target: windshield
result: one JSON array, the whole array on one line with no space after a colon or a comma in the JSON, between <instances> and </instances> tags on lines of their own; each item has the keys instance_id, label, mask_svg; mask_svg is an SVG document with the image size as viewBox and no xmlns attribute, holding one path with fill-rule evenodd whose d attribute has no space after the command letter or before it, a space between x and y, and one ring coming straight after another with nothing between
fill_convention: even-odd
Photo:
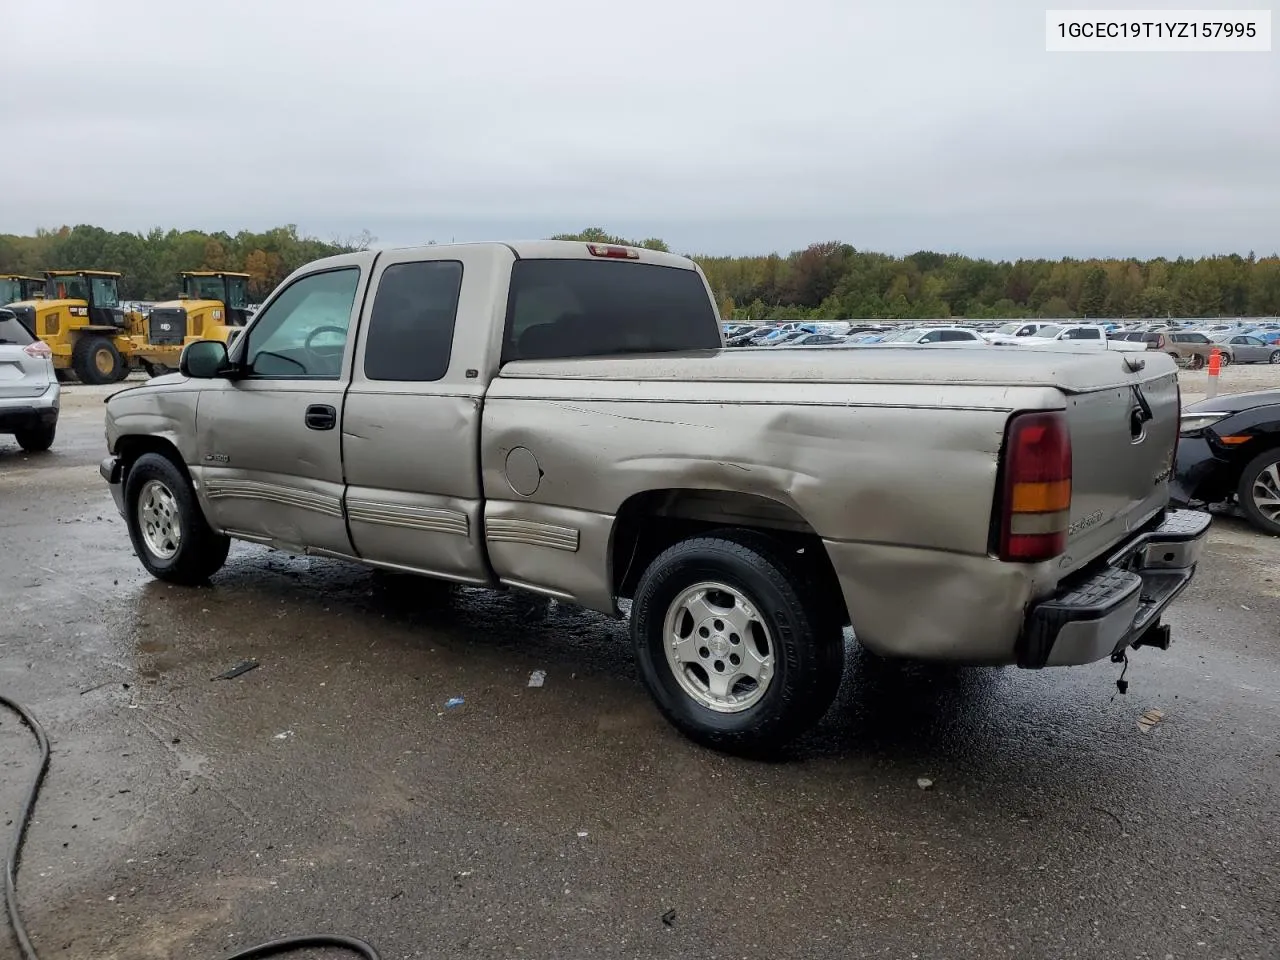
<instances>
[{"instance_id":1,"label":"windshield","mask_svg":"<svg viewBox=\"0 0 1280 960\"><path fill-rule=\"evenodd\" d=\"M55 299L71 299L88 300L88 295L87 285L84 277L76 275L59 275L48 278L46 296Z\"/></svg>"},{"instance_id":2,"label":"windshield","mask_svg":"<svg viewBox=\"0 0 1280 960\"><path fill-rule=\"evenodd\" d=\"M23 299L20 282L13 279L0 279L0 305L3 305L19 301Z\"/></svg>"},{"instance_id":3,"label":"windshield","mask_svg":"<svg viewBox=\"0 0 1280 960\"><path fill-rule=\"evenodd\" d=\"M1042 327L1036 332L1035 336L1043 338L1052 338L1057 336L1066 328L1056 325L1047 325Z\"/></svg>"},{"instance_id":4,"label":"windshield","mask_svg":"<svg viewBox=\"0 0 1280 960\"><path fill-rule=\"evenodd\" d=\"M905 330L894 332L882 338L879 342L884 343L906 342L918 340L925 332L924 329L914 328Z\"/></svg>"},{"instance_id":5,"label":"windshield","mask_svg":"<svg viewBox=\"0 0 1280 960\"><path fill-rule=\"evenodd\" d=\"M224 287L222 278L215 276L186 276L183 290L190 299L199 300L209 300L222 301L224 297Z\"/></svg>"},{"instance_id":6,"label":"windshield","mask_svg":"<svg viewBox=\"0 0 1280 960\"><path fill-rule=\"evenodd\" d=\"M998 334L1011 335L1015 334L1025 325L1018 321L1014 321L1002 325L996 328L994 332Z\"/></svg>"},{"instance_id":7,"label":"windshield","mask_svg":"<svg viewBox=\"0 0 1280 960\"><path fill-rule=\"evenodd\" d=\"M110 308L119 306L119 299L117 289L117 283L115 277L94 277L90 279L92 291L91 302L95 308Z\"/></svg>"}]
</instances>

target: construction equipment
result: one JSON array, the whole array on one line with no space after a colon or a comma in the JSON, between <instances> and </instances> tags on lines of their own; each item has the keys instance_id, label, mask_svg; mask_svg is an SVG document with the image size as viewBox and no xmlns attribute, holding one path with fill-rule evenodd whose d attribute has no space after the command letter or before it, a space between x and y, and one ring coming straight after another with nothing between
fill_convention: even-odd
<instances>
[{"instance_id":1,"label":"construction equipment","mask_svg":"<svg viewBox=\"0 0 1280 960\"><path fill-rule=\"evenodd\" d=\"M119 272L93 270L45 270L44 299L27 299L7 305L23 324L50 347L55 370L61 380L71 371L84 383L103 384L123 380L129 372L128 356L134 351L129 328L140 318L121 309L118 293Z\"/></svg>"},{"instance_id":2,"label":"construction equipment","mask_svg":"<svg viewBox=\"0 0 1280 960\"><path fill-rule=\"evenodd\" d=\"M157 303L151 309L142 331L135 331L133 353L138 363L153 376L177 369L179 357L186 344L199 340L219 340L230 345L249 319L247 286L250 274L230 271L181 271L182 293L179 300Z\"/></svg>"},{"instance_id":3,"label":"construction equipment","mask_svg":"<svg viewBox=\"0 0 1280 960\"><path fill-rule=\"evenodd\" d=\"M32 300L43 296L45 280L41 278L10 273L0 273L0 307L6 306L10 303Z\"/></svg>"}]
</instances>

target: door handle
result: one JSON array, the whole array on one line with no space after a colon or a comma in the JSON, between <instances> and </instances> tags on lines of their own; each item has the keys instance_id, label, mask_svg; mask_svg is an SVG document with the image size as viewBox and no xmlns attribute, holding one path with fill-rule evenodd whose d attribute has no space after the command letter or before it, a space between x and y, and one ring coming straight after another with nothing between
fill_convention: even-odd
<instances>
[{"instance_id":1,"label":"door handle","mask_svg":"<svg viewBox=\"0 0 1280 960\"><path fill-rule=\"evenodd\" d=\"M307 407L305 413L305 423L308 428L314 430L330 430L336 426L337 418L336 410L333 406L325 404L314 404Z\"/></svg>"}]
</instances>

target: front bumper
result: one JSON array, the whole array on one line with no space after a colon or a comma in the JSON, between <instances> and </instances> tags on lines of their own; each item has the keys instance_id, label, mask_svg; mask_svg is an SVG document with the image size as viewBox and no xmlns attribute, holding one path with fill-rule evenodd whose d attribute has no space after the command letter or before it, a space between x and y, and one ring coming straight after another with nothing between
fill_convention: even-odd
<instances>
[{"instance_id":1,"label":"front bumper","mask_svg":"<svg viewBox=\"0 0 1280 960\"><path fill-rule=\"evenodd\" d=\"M1168 631L1159 624L1160 614L1190 582L1199 561L1212 517L1200 511L1181 510L1168 512L1160 525L1129 540L1102 563L1066 583L1055 595L1032 606L1017 645L1017 665L1030 668L1091 663L1122 651L1125 647L1143 645L1168 646Z\"/></svg>"},{"instance_id":2,"label":"front bumper","mask_svg":"<svg viewBox=\"0 0 1280 960\"><path fill-rule=\"evenodd\" d=\"M1176 505L1185 506L1197 501L1215 503L1227 499L1234 491L1239 468L1213 447L1202 433L1201 435L1180 438L1170 488L1171 499Z\"/></svg>"},{"instance_id":3,"label":"front bumper","mask_svg":"<svg viewBox=\"0 0 1280 960\"><path fill-rule=\"evenodd\" d=\"M123 476L123 464L120 458L116 456L109 456L100 462L100 474L108 484L118 510L123 518L125 514L124 505Z\"/></svg>"}]
</instances>

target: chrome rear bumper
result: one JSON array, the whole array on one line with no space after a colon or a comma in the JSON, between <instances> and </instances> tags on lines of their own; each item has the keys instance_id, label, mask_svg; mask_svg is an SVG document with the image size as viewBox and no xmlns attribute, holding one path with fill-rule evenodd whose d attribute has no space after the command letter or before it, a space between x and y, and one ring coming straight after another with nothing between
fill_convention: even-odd
<instances>
[{"instance_id":1,"label":"chrome rear bumper","mask_svg":"<svg viewBox=\"0 0 1280 960\"><path fill-rule=\"evenodd\" d=\"M1017 645L1017 665L1028 668L1084 664L1105 658L1132 645L1168 646L1168 633L1159 624L1160 614L1192 580L1211 521L1209 513L1181 510L1168 512L1159 526L1133 537L1101 563L1070 579L1055 595L1032 606Z\"/></svg>"}]
</instances>

